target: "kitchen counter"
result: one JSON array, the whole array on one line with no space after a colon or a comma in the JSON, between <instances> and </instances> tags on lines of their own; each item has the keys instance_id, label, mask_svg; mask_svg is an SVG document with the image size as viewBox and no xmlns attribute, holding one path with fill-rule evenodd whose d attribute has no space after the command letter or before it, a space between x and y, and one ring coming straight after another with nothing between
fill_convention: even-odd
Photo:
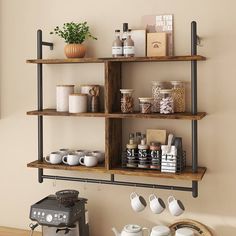
<instances>
[{"instance_id":1,"label":"kitchen counter","mask_svg":"<svg viewBox=\"0 0 236 236\"><path fill-rule=\"evenodd\" d=\"M0 226L0 236L28 236L30 235L30 231L29 230L25 230L13 228L5 227ZM43 235L39 232L35 231L33 235L34 236L41 236Z\"/></svg>"}]
</instances>

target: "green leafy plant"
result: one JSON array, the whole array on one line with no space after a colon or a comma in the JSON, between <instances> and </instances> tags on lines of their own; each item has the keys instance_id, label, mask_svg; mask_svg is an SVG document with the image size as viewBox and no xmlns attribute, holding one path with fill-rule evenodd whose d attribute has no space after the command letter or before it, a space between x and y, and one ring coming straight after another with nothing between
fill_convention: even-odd
<instances>
[{"instance_id":1,"label":"green leafy plant","mask_svg":"<svg viewBox=\"0 0 236 236\"><path fill-rule=\"evenodd\" d=\"M54 28L54 32L50 32L50 34L53 34L57 35L65 40L65 43L72 44L79 44L83 43L86 39L91 38L95 40L97 40L97 38L93 36L90 32L89 27L87 24L87 22L79 23L69 22L71 23L64 23L62 28L59 28L59 26L57 26Z\"/></svg>"}]
</instances>

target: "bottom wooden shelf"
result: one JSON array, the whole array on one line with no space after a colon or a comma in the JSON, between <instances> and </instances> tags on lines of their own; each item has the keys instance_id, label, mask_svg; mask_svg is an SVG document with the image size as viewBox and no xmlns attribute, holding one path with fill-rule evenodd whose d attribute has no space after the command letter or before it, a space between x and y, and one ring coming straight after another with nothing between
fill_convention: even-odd
<instances>
[{"instance_id":1,"label":"bottom wooden shelf","mask_svg":"<svg viewBox=\"0 0 236 236\"><path fill-rule=\"evenodd\" d=\"M192 173L192 171L191 167L186 167L186 169L181 173L164 173L160 171L156 170L149 170L135 169L118 167L107 170L104 165L100 165L95 167L75 166L70 166L62 164L56 164L58 165L50 164L44 161L42 162L36 160L32 162L27 164L27 167L36 168L50 169L65 170L77 171L90 172L104 173L109 174L113 174L124 175L135 176L154 177L161 178L178 179L182 180L201 181L206 171L206 167L199 167L197 173Z\"/></svg>"},{"instance_id":2,"label":"bottom wooden shelf","mask_svg":"<svg viewBox=\"0 0 236 236\"><path fill-rule=\"evenodd\" d=\"M103 165L99 165L95 167L87 167L79 165L77 166L71 166L63 164L51 164L44 161L41 162L37 160L27 164L27 167L36 168L50 169L65 170L77 171L90 172L96 172L107 173L107 169L105 167L103 163Z\"/></svg>"},{"instance_id":3,"label":"bottom wooden shelf","mask_svg":"<svg viewBox=\"0 0 236 236\"><path fill-rule=\"evenodd\" d=\"M116 168L112 168L114 169L108 171L113 174L127 175L134 176L155 177L160 178L179 179L182 180L201 181L206 171L206 168L204 167L198 167L198 172L196 173L192 173L192 167L188 166L183 172L179 173L166 173L156 170L145 170L141 169L123 168L122 167Z\"/></svg>"}]
</instances>

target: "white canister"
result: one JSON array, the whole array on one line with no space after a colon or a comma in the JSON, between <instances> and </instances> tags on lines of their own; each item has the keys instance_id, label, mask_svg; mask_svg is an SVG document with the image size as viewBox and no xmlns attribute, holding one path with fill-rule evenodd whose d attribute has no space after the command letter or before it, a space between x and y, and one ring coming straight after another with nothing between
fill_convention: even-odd
<instances>
[{"instance_id":1,"label":"white canister","mask_svg":"<svg viewBox=\"0 0 236 236\"><path fill-rule=\"evenodd\" d=\"M77 93L73 93L75 94L70 94L69 97L69 112L72 113L80 113L87 112L87 95L85 94Z\"/></svg>"},{"instance_id":2,"label":"white canister","mask_svg":"<svg viewBox=\"0 0 236 236\"><path fill-rule=\"evenodd\" d=\"M74 85L57 85L56 90L56 101L57 105L56 110L59 112L68 112L69 110L69 95L74 93Z\"/></svg>"},{"instance_id":3,"label":"white canister","mask_svg":"<svg viewBox=\"0 0 236 236\"><path fill-rule=\"evenodd\" d=\"M150 236L169 236L171 235L171 231L170 231L169 227L162 225L157 226L153 227L151 232Z\"/></svg>"}]
</instances>

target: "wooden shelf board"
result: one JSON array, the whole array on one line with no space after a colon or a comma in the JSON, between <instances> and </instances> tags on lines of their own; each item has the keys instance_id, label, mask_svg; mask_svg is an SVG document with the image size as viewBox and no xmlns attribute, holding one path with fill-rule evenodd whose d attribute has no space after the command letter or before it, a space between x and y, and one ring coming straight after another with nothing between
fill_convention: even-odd
<instances>
[{"instance_id":1,"label":"wooden shelf board","mask_svg":"<svg viewBox=\"0 0 236 236\"><path fill-rule=\"evenodd\" d=\"M106 114L104 112L94 113L90 112L84 113L76 113L62 112L58 112L54 109L45 109L41 111L36 110L32 111L28 111L27 114L28 115L34 115L51 116L71 116L88 117L106 117Z\"/></svg>"},{"instance_id":2,"label":"wooden shelf board","mask_svg":"<svg viewBox=\"0 0 236 236\"><path fill-rule=\"evenodd\" d=\"M206 168L204 167L199 167L197 173L192 173L192 171L191 167L186 167L186 169L181 173L176 174L174 173L164 173L160 171L156 170L145 170L139 169L125 168L120 167L116 168L112 168L114 169L110 170L110 173L115 174L124 175L137 176L152 177L165 178L183 180L189 180L194 181L192 180L198 181L202 180L203 177L206 171Z\"/></svg>"},{"instance_id":3,"label":"wooden shelf board","mask_svg":"<svg viewBox=\"0 0 236 236\"><path fill-rule=\"evenodd\" d=\"M89 112L91 113L76 113L62 112L58 112L54 109L45 109L41 111L36 110L27 112L27 115L32 115L53 116L68 116L89 117L96 117L117 118L122 118L120 119L127 118L141 118L148 119L146 118L157 119L170 119L191 120L200 120L206 116L206 112L199 112L195 115L192 115L192 114L188 112L184 113L178 113L170 114L166 115L157 113L147 114L142 114L138 112L130 113L132 114L116 113L110 113L108 114L103 112L95 113Z\"/></svg>"},{"instance_id":4,"label":"wooden shelf board","mask_svg":"<svg viewBox=\"0 0 236 236\"><path fill-rule=\"evenodd\" d=\"M94 167L76 166L70 166L63 164L56 164L56 165L45 162L45 161L41 162L37 160L27 164L27 167L36 168L50 169L63 170L79 171L88 172L94 172L110 174L128 175L133 176L142 176L149 177L168 178L172 179L189 180L193 180L198 181L202 180L203 177L206 171L206 167L199 167L197 173L192 173L192 171L191 167L187 167L183 172L179 174L169 173L164 173L157 170L146 170L127 168L123 168L119 167L108 170L102 165Z\"/></svg>"},{"instance_id":5,"label":"wooden shelf board","mask_svg":"<svg viewBox=\"0 0 236 236\"><path fill-rule=\"evenodd\" d=\"M41 162L37 160L32 162L31 162L27 164L27 167L36 168L50 169L65 170L77 171L86 172L94 172L107 173L107 171L104 165L99 165L95 167L87 167L79 165L80 166L71 166L63 164L52 164L45 162L46 161Z\"/></svg>"},{"instance_id":6,"label":"wooden shelf board","mask_svg":"<svg viewBox=\"0 0 236 236\"><path fill-rule=\"evenodd\" d=\"M199 112L195 115L193 115L189 112L182 113L164 114L155 113L147 114L143 114L138 112L134 112L134 113L127 114L121 113L110 113L107 115L111 118L141 118L148 119L146 118L157 119L170 119L189 120L200 120L206 116L206 112Z\"/></svg>"},{"instance_id":7,"label":"wooden shelf board","mask_svg":"<svg viewBox=\"0 0 236 236\"><path fill-rule=\"evenodd\" d=\"M103 59L106 61L117 62L154 62L171 61L190 61L194 60L197 61L201 61L206 60L206 57L199 55L192 56L190 55L183 55L181 56L165 56L147 57L120 57L112 58L114 57L106 58L100 58Z\"/></svg>"},{"instance_id":8,"label":"wooden shelf board","mask_svg":"<svg viewBox=\"0 0 236 236\"><path fill-rule=\"evenodd\" d=\"M42 64L64 64L73 63L103 63L107 61L114 62L152 62L173 61L193 61L191 60L197 61L201 61L206 60L206 57L199 55L192 56L190 55L184 55L182 56L169 56L149 57L121 57L115 58L111 57L101 58L84 58L64 59L32 59L26 60L27 63Z\"/></svg>"}]
</instances>

